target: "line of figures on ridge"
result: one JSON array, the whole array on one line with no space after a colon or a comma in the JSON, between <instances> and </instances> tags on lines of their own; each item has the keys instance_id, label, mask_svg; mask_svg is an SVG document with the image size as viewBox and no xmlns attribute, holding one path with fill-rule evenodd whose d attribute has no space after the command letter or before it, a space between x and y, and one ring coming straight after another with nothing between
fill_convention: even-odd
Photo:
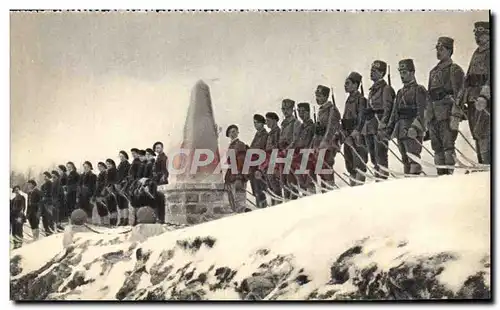
<instances>
[{"instance_id":1,"label":"line of figures on ridge","mask_svg":"<svg viewBox=\"0 0 500 310\"><path fill-rule=\"evenodd\" d=\"M238 127L230 124L225 135L231 139L229 149L235 150L238 170L226 173L225 182L235 189L244 190L249 180L259 208L267 205L266 193L278 199L271 199L273 204L278 203L280 198L293 199L298 197L289 189L293 188L315 192L316 175L312 172L308 175L299 175L292 172L285 175L278 168L271 172L267 171L269 161L250 170L246 176L241 173L247 149L263 149L269 156L274 148L283 152L291 149L295 151L293 162L301 163L301 156L309 156L307 169L314 172L314 163L317 153L304 155L300 154L300 149L327 149L323 164L325 169L333 169L336 154L340 153L344 158L351 186L362 184L366 177L368 158L372 161L377 178L386 179L388 175L388 159L389 141L398 145L405 174L417 175L423 173L420 163L411 159L412 155L420 158L424 141L430 140L435 164L441 166L437 170L438 175L451 174L456 163L455 142L459 132L459 122L467 120L474 140L478 163L490 165L491 155L490 135L491 107L490 80L490 29L489 22L480 21L475 23L473 33L478 47L473 53L466 75L459 65L453 62L454 40L449 37L439 37L435 46L438 63L430 72L427 88L417 83L415 76L415 66L412 58L399 61L398 70L403 86L397 93L391 87L389 67L388 83L384 80L388 67L384 61L377 60L372 63L370 78L373 82L366 100L362 85L362 76L354 71L345 79L344 90L348 93L343 116L336 105L332 90L328 87L319 84L315 93L318 112L311 120L311 108L308 102L298 103L295 111L295 102L290 99L282 100L283 119L279 127L279 116L273 111L264 115L254 114L255 135L249 147L238 139ZM335 188L334 174L319 175L324 182ZM331 92L332 101L328 100Z\"/></svg>"},{"instance_id":2,"label":"line of figures on ridge","mask_svg":"<svg viewBox=\"0 0 500 310\"><path fill-rule=\"evenodd\" d=\"M130 212L136 212L138 208L145 206L152 208L155 212L154 216L157 223L164 223L165 196L156 190L158 185L168 184L168 159L164 151L162 142L156 142L152 147L145 150L132 148L131 153L133 160L129 163L129 157L126 151L120 151L118 156L120 160L118 167L113 159L109 158L104 162L99 162L97 166L99 171L97 175L93 173L93 164L87 160L83 164L83 173L78 173L75 164L71 161L64 165L59 165L57 170L43 172L44 182L39 188L35 180L28 180L27 185L27 201L21 194L19 185L13 186L13 192L15 196L11 201L11 230L14 240L14 248L22 246L23 232L23 224L27 221L31 227L33 239L38 239L40 234L40 218L46 235L63 230L62 223L69 221L70 215L72 222L85 222L93 217L94 207L102 224L114 226L118 225L123 226L137 223L129 223ZM79 208L85 212L73 212ZM75 216L84 218L74 218Z\"/></svg>"}]
</instances>

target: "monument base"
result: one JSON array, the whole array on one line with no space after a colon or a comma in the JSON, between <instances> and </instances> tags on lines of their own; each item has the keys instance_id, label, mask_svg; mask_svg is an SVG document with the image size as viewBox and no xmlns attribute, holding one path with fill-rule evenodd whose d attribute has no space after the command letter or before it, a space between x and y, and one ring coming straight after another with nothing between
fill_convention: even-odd
<instances>
[{"instance_id":1,"label":"monument base","mask_svg":"<svg viewBox=\"0 0 500 310\"><path fill-rule=\"evenodd\" d=\"M177 183L159 186L158 190L165 194L166 198L165 222L179 224L193 225L221 218L237 212L243 212L246 204L246 191L239 191L234 194L235 207L231 205L227 191L222 183Z\"/></svg>"}]
</instances>

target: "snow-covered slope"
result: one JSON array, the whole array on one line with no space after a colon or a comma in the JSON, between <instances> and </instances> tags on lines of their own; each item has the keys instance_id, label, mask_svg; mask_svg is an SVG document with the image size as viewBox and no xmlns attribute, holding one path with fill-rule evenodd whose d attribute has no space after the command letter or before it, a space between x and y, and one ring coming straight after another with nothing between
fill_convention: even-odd
<instances>
[{"instance_id":1,"label":"snow-covered slope","mask_svg":"<svg viewBox=\"0 0 500 310\"><path fill-rule=\"evenodd\" d=\"M76 235L75 248L63 252L61 236L51 236L11 252L11 298L17 300L36 299L125 299L154 300L177 299L363 299L454 298L490 298L490 176L488 172L463 175L393 180L319 194L277 206L229 217L188 228L167 232L138 244L127 241L130 234L109 234L81 233Z\"/></svg>"}]
</instances>

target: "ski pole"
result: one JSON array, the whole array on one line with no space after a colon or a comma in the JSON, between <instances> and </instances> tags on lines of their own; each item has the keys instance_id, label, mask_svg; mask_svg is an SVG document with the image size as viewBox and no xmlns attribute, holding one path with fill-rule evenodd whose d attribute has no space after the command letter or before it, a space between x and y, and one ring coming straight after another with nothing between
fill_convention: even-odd
<instances>
[{"instance_id":1,"label":"ski pole","mask_svg":"<svg viewBox=\"0 0 500 310\"><path fill-rule=\"evenodd\" d=\"M389 146L385 141L381 140L380 141L377 137L378 142L385 146L393 155L399 162L403 163L403 162L399 157Z\"/></svg>"},{"instance_id":2,"label":"ski pole","mask_svg":"<svg viewBox=\"0 0 500 310\"><path fill-rule=\"evenodd\" d=\"M434 154L422 143L415 138L411 138L414 140L429 154L432 158L434 158Z\"/></svg>"},{"instance_id":3,"label":"ski pole","mask_svg":"<svg viewBox=\"0 0 500 310\"><path fill-rule=\"evenodd\" d=\"M458 130L458 132L466 142L474 151L475 152L477 153L477 151L474 147L470 142L460 130Z\"/></svg>"}]
</instances>

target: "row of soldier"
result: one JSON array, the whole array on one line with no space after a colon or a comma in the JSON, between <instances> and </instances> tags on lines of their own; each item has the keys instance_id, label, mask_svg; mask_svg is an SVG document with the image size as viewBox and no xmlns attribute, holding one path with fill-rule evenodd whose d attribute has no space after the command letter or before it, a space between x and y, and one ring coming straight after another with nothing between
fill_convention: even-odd
<instances>
[{"instance_id":1,"label":"row of soldier","mask_svg":"<svg viewBox=\"0 0 500 310\"><path fill-rule=\"evenodd\" d=\"M363 95L362 76L354 71L346 78L344 88L348 96L342 117L329 87L319 85L315 91L316 102L319 106L317 117L311 118L311 108L308 102L297 103L298 120L294 114L295 102L289 98L282 101L283 119L279 127L279 115L269 111L265 116L258 114L254 115L255 135L249 147L238 139L238 128L235 124L228 127L225 135L232 140L228 148L236 150L239 171L226 173L225 181L237 188L243 189L249 180L259 208L268 204L264 190L279 200L272 199L273 204L278 203L280 198L291 199L297 198L292 188L315 192L317 177L312 171L309 175L299 175L292 172L285 175L278 169L270 173L265 164L250 170L248 176L241 173L243 155L247 149L263 149L269 155L273 149L295 151L294 161L301 163L301 149L327 149L323 167L333 169L336 154L340 153L344 158L351 186L362 184L365 180L369 157L374 167L374 175L379 179L386 179L388 175L388 160L389 142L393 142L398 146L405 174L419 174L423 172L420 163L411 159L408 153L420 158L424 141L430 140L438 175L451 174L456 161L455 144L459 132L459 122L468 120L470 131L474 140L478 163L490 164L491 149L490 142L490 77L489 22L475 22L474 33L477 48L472 56L466 75L459 65L453 62L454 40L448 37L438 37L436 48L438 63L430 72L427 88L417 83L415 76L416 69L412 59L400 60L398 69L403 86L396 94L390 84L390 72L388 78L388 83L384 80L388 67L384 61L377 60L372 63L370 78L373 83L369 90L368 99ZM330 188L335 187L334 174L318 175ZM308 158L308 168L314 171L314 154ZM332 101L328 100L331 93Z\"/></svg>"},{"instance_id":2,"label":"row of soldier","mask_svg":"<svg viewBox=\"0 0 500 310\"><path fill-rule=\"evenodd\" d=\"M27 205L24 197L20 193L20 186L13 186L13 192L15 196L11 202L11 226L12 233L19 241L23 234L23 222L28 221L32 231L33 238L38 240L40 232L39 227L41 218L45 234L49 235L63 229L62 222L66 222L71 214L76 209L82 209L86 214L87 218L91 218L95 206L99 216L106 224L115 225L128 225L128 216L116 217L119 209L128 211L131 195L126 195L141 180L153 180L154 186L168 184L167 156L163 153L163 142L156 142L153 147L143 150L132 148L131 153L133 160L129 163L129 157L126 151L120 151L118 156L120 160L118 167L113 159L109 158L104 162L99 162L97 166L99 171L97 175L93 173L93 164L87 160L83 164L83 173L78 173L74 162L69 162L65 165L59 165L57 170L43 172L44 182L38 189L36 181L30 179L27 183L28 194ZM164 219L162 208L158 208L157 221L161 223ZM17 242L15 246L20 246L21 242Z\"/></svg>"}]
</instances>

